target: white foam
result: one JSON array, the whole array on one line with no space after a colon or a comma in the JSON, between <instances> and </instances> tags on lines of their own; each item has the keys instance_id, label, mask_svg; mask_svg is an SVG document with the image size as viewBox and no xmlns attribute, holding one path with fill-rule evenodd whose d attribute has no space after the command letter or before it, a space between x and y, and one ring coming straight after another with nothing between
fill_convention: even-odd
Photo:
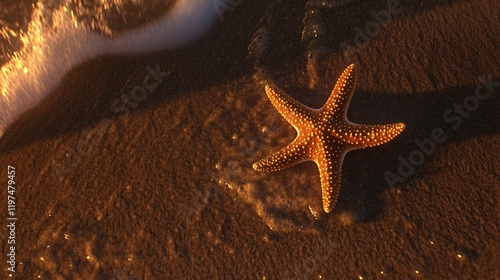
<instances>
[{"instance_id":1,"label":"white foam","mask_svg":"<svg viewBox=\"0 0 500 280\"><path fill-rule=\"evenodd\" d=\"M24 113L39 104L50 92L56 88L63 78L71 69L85 61L106 54L127 54L157 51L175 48L195 40L205 34L216 21L218 17L218 12L213 6L213 0L178 0L168 13L145 26L128 31L113 39L108 38L91 31L77 22L65 4L54 11L45 8L40 2L32 14L32 20L25 34L19 34L23 43L23 48L15 54L9 62L2 66L0 76L0 138L9 125Z\"/></svg>"}]
</instances>

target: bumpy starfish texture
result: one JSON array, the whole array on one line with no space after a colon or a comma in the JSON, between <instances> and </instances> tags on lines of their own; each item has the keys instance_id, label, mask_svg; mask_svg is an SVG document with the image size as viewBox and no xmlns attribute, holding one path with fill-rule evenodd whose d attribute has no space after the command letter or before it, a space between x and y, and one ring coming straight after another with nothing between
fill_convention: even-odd
<instances>
[{"instance_id":1,"label":"bumpy starfish texture","mask_svg":"<svg viewBox=\"0 0 500 280\"><path fill-rule=\"evenodd\" d=\"M288 168L304 161L312 160L318 165L322 191L323 210L328 213L334 208L340 191L342 166L344 156L351 150L377 146L390 141L404 130L405 125L401 123L378 125L363 125L350 122L346 115L349 103L353 94L356 80L356 73L353 63L342 73L326 103L319 109L310 108L298 102L275 86L269 84L264 88L271 102L277 110L297 131L297 137L289 145L257 162L252 166L255 170L263 172L278 171Z\"/></svg>"}]
</instances>

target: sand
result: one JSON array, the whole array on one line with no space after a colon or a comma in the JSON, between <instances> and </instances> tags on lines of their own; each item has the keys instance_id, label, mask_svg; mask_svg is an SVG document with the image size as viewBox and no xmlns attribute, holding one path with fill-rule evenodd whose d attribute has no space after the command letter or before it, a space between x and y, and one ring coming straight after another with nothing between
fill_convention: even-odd
<instances>
[{"instance_id":1,"label":"sand","mask_svg":"<svg viewBox=\"0 0 500 280\"><path fill-rule=\"evenodd\" d=\"M498 279L498 202L500 181L499 96L499 8L495 1L406 1L389 9L387 1L355 1L340 7L315 8L314 2L244 1L225 16L205 39L179 50L134 57L101 57L72 70L49 99L17 121L0 141L1 183L6 186L8 164L16 168L16 269L14 279L152 279L241 278L260 279L410 279ZM403 135L380 147L350 152L344 160L342 190L334 212L315 219L308 209L316 209L320 201L318 173L313 163L305 163L279 173L263 174L250 169L253 162L289 143L296 133L273 108L264 93L263 83L274 82L304 104L318 107L325 101L339 74L352 62L358 69L358 85L348 113L349 120L359 123L407 123ZM142 85L149 68L158 69L157 87L144 95L132 94L133 87ZM379 14L390 9L391 19L376 26L374 12ZM3 274L8 275L6 260L10 245L2 241ZM346 56L346 46L357 50ZM6 224L6 206L0 214ZM7 240L9 232L2 230L2 239ZM0 200L7 205L5 190Z\"/></svg>"}]
</instances>

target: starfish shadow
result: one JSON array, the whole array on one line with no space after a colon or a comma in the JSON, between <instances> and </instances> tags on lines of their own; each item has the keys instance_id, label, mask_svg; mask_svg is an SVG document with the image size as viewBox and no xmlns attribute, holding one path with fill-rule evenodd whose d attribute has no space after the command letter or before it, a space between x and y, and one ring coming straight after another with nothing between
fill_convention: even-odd
<instances>
[{"instance_id":1,"label":"starfish shadow","mask_svg":"<svg viewBox=\"0 0 500 280\"><path fill-rule=\"evenodd\" d=\"M350 120L360 123L388 123L398 121L404 122L406 126L405 131L390 143L377 147L349 152L344 160L342 189L334 213L351 212L357 222L373 222L378 220L383 213L386 206L382 197L383 193L405 186L409 186L408 182L418 180L439 172L439 168L433 162L434 158L439 155L440 151L444 146L487 135L497 135L500 131L500 115L497 109L500 99L500 87L495 90L487 100L481 101L475 111L471 111L469 118L461 118L461 125L454 130L452 126L457 124L456 118L454 122L447 121L445 114L453 109L454 104L462 104L467 97L474 96L476 86L469 87L454 87L440 92L412 93L400 94L396 96L392 95L364 92L355 92L348 114ZM415 144L415 140L432 139L432 132L436 129L443 129L448 138L442 143L436 143L435 151L426 157L422 164L414 167L415 171L405 177L398 173L398 167L401 163L399 156L409 160L409 154L420 148ZM386 180L384 174L389 171L403 178L404 182L392 186ZM448 113L454 116L459 116L459 113Z\"/></svg>"}]
</instances>

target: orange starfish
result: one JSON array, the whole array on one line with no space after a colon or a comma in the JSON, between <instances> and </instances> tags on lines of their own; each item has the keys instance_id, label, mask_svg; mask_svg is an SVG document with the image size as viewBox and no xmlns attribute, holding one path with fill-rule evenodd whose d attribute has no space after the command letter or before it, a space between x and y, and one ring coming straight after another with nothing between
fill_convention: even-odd
<instances>
[{"instance_id":1,"label":"orange starfish","mask_svg":"<svg viewBox=\"0 0 500 280\"><path fill-rule=\"evenodd\" d=\"M279 171L295 165L304 161L312 160L318 165L321 183L323 207L324 211L328 213L334 208L340 191L342 166L345 154L351 150L377 146L390 141L404 130L405 124L401 123L378 125L365 125L352 123L348 120L346 115L349 103L353 94L356 80L356 74L353 63L342 73L326 103L319 109L310 108L298 102L275 86L266 85L265 90L271 102L277 110L297 131L297 136L292 143L273 154L253 164L255 170L263 172L274 171Z\"/></svg>"}]
</instances>

